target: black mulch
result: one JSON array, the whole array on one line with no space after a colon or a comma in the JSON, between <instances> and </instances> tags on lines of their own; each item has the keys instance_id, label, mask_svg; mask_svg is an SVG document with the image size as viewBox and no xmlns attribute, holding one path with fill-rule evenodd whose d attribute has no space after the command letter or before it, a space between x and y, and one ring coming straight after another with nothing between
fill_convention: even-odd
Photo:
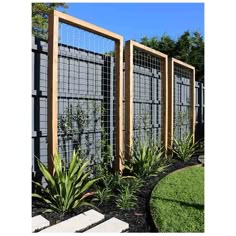
<instances>
[{"instance_id":1,"label":"black mulch","mask_svg":"<svg viewBox=\"0 0 236 236\"><path fill-rule=\"evenodd\" d=\"M178 169L193 165L199 164L197 156L190 161L186 162L177 161L169 166L167 171L163 174L154 177L150 177L146 180L144 185L139 192L138 197L138 204L136 209L130 210L121 210L117 208L112 200L109 203L103 204L98 207L101 213L104 214L106 219L110 218L115 217L128 223L129 223L129 232L158 232L154 225L150 214L149 203L151 193L153 189L159 180L168 174ZM49 220L51 225L67 219L78 214L91 208L83 207L72 213L66 215L62 215L55 213L46 213L42 214L43 207L39 206L37 202L33 200L32 207L32 216L37 216L35 215L41 214L47 219Z\"/></svg>"}]
</instances>

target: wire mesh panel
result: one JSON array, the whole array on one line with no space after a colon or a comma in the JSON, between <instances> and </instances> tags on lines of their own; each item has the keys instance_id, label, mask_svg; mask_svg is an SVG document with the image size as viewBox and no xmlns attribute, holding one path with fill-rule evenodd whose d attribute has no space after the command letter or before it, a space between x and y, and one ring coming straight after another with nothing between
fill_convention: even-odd
<instances>
[{"instance_id":1,"label":"wire mesh panel","mask_svg":"<svg viewBox=\"0 0 236 236\"><path fill-rule=\"evenodd\" d=\"M143 142L151 140L155 141L162 145L166 146L166 113L166 101L165 99L166 95L165 91L166 87L166 73L167 67L166 65L167 59L166 55L140 44L129 40L126 44L126 80L127 84L126 89L126 114L127 112L126 121L127 132L126 139L132 139ZM129 151L133 141L126 141L127 151Z\"/></svg>"},{"instance_id":2,"label":"wire mesh panel","mask_svg":"<svg viewBox=\"0 0 236 236\"><path fill-rule=\"evenodd\" d=\"M162 116L161 117L162 109L162 94L161 71L161 62L160 58L153 56L148 53L138 49L139 48L134 48L133 60L134 68L134 107L134 139L137 139L141 141L146 141L150 138L161 142Z\"/></svg>"},{"instance_id":3,"label":"wire mesh panel","mask_svg":"<svg viewBox=\"0 0 236 236\"><path fill-rule=\"evenodd\" d=\"M201 82L197 82L196 80L195 85L195 102L196 100L195 109L195 117L196 121L195 130L195 139L198 140L202 139L204 136L204 84Z\"/></svg>"},{"instance_id":4,"label":"wire mesh panel","mask_svg":"<svg viewBox=\"0 0 236 236\"><path fill-rule=\"evenodd\" d=\"M194 135L195 129L195 108L196 110L195 103L195 70L192 66L173 58L169 61L169 141L169 145L172 145L173 138L181 139L187 135L192 134Z\"/></svg>"},{"instance_id":5,"label":"wire mesh panel","mask_svg":"<svg viewBox=\"0 0 236 236\"><path fill-rule=\"evenodd\" d=\"M78 150L90 160L92 165L99 162L103 156L103 152L108 150L111 155L116 156L119 151L122 138L118 138L122 122L116 117L123 114L117 109L122 109L122 89L120 79L122 80L122 66L119 62L121 61L121 55L120 51L121 47L122 37L98 27L56 11L53 11L50 16L51 35L49 42L55 47L50 51L51 59L49 62L49 86L53 93L50 98L48 110L50 114L49 124L50 136L49 134L50 148L49 153L55 153L56 148L61 155L66 165L69 163L73 150ZM53 122L56 122L57 127L55 127Z\"/></svg>"},{"instance_id":6,"label":"wire mesh panel","mask_svg":"<svg viewBox=\"0 0 236 236\"><path fill-rule=\"evenodd\" d=\"M190 96L191 92L190 81L192 77L192 70L191 70L180 65L175 65L174 68L174 110L174 137L177 138L182 138L191 133L191 101Z\"/></svg>"},{"instance_id":7,"label":"wire mesh panel","mask_svg":"<svg viewBox=\"0 0 236 236\"><path fill-rule=\"evenodd\" d=\"M107 39L103 37L64 23L60 23L59 32L60 38L59 42L58 75L58 150L64 158L65 162L69 162L73 149L80 149L91 160L95 162L99 161L104 143L113 147L115 156L115 142L113 142L114 135L113 133L115 122L113 114L116 104L114 94L116 84L114 82L114 62L115 58L114 53L115 49L115 45L114 41Z\"/></svg>"}]
</instances>

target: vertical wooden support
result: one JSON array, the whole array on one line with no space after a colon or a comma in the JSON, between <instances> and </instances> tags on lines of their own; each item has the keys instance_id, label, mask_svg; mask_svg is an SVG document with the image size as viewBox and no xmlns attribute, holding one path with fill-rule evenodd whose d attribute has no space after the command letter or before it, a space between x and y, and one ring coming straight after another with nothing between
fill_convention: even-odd
<instances>
[{"instance_id":1,"label":"vertical wooden support","mask_svg":"<svg viewBox=\"0 0 236 236\"><path fill-rule=\"evenodd\" d=\"M191 99L192 97L191 102L192 110L191 121L192 131L191 129L193 136L193 142L195 142L195 127L196 123L195 125L196 121L195 114L196 113L195 108L196 101L195 92L196 94L195 87L195 68L193 68L193 72L192 72L193 74L191 84L192 95Z\"/></svg>"},{"instance_id":2,"label":"vertical wooden support","mask_svg":"<svg viewBox=\"0 0 236 236\"><path fill-rule=\"evenodd\" d=\"M115 53L116 83L116 154L114 162L115 166L115 170L121 173L122 173L123 167L122 163L123 153L123 37L122 39L116 40L115 43Z\"/></svg>"},{"instance_id":3,"label":"vertical wooden support","mask_svg":"<svg viewBox=\"0 0 236 236\"><path fill-rule=\"evenodd\" d=\"M58 78L58 33L59 21L58 17L54 14L53 10L49 15L48 41L48 103L47 101L48 109L48 147L48 167L51 174L53 174L54 170L53 161L53 157L57 150L57 144L58 140L57 133L57 112L58 107L57 100L58 86L57 82Z\"/></svg>"},{"instance_id":4,"label":"vertical wooden support","mask_svg":"<svg viewBox=\"0 0 236 236\"><path fill-rule=\"evenodd\" d=\"M168 58L167 56L164 58L162 58L162 66L163 64L162 71L162 79L163 87L162 91L163 91L162 97L164 101L163 104L163 109L162 107L163 115L164 116L163 119L164 119L163 124L163 142L165 150L166 152L168 148Z\"/></svg>"},{"instance_id":5,"label":"vertical wooden support","mask_svg":"<svg viewBox=\"0 0 236 236\"><path fill-rule=\"evenodd\" d=\"M131 158L131 151L133 143L133 122L134 118L133 111L133 92L134 88L133 83L133 48L132 41L126 41L125 48L125 138L125 157L128 162Z\"/></svg>"},{"instance_id":6,"label":"vertical wooden support","mask_svg":"<svg viewBox=\"0 0 236 236\"><path fill-rule=\"evenodd\" d=\"M171 146L172 148L173 140L173 125L174 117L173 119L174 103L174 67L174 63L171 57L170 59L169 57L168 62L168 150Z\"/></svg>"}]
</instances>

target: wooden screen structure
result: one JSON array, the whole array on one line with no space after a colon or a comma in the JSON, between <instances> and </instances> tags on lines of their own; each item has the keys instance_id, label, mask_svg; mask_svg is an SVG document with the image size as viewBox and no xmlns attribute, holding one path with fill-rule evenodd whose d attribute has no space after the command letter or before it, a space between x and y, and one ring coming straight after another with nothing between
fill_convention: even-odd
<instances>
[{"instance_id":1,"label":"wooden screen structure","mask_svg":"<svg viewBox=\"0 0 236 236\"><path fill-rule=\"evenodd\" d=\"M63 13L54 10L49 13L48 45L48 117L48 167L51 173L54 173L53 158L54 155L57 151L58 147L58 90L59 86L58 81L58 68L59 38L63 38L63 36L59 35L60 23L67 24L67 25L81 29L85 31L114 41L115 45L114 56L116 59L114 65L114 69L115 87L114 96L116 100L116 104L114 113L115 117L115 145L114 168L118 171L122 171L122 161L123 139L122 131L123 123L122 125L123 109L122 99L123 79L123 37L117 34L89 23ZM69 33L66 37L70 37Z\"/></svg>"},{"instance_id":2,"label":"wooden screen structure","mask_svg":"<svg viewBox=\"0 0 236 236\"><path fill-rule=\"evenodd\" d=\"M194 142L195 128L195 67L174 58L169 58L168 67L168 77L169 75L168 84L168 100L169 106L168 119L169 117L168 126L168 145L171 149L173 142L173 138L181 139L188 134L193 134L193 140Z\"/></svg>"},{"instance_id":3,"label":"wooden screen structure","mask_svg":"<svg viewBox=\"0 0 236 236\"><path fill-rule=\"evenodd\" d=\"M135 136L134 132L140 132L136 137L141 140L143 134L148 130L152 138L161 142L163 146L167 149L167 116L168 112L167 101L168 92L167 87L168 58L167 55L131 40L126 42L125 47L125 154L128 161L131 157L131 152ZM139 123L141 129L135 129L135 123ZM144 123L143 127L140 123ZM140 120L141 117L141 122L136 122Z\"/></svg>"}]
</instances>

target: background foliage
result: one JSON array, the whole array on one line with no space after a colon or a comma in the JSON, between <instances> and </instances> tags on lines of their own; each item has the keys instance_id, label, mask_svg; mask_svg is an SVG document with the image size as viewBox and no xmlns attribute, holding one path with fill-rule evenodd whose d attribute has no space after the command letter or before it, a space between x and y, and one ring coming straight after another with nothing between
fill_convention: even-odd
<instances>
[{"instance_id":1,"label":"background foliage","mask_svg":"<svg viewBox=\"0 0 236 236\"><path fill-rule=\"evenodd\" d=\"M43 39L47 39L48 35L47 33L48 31L48 15L49 11L57 8L60 7L68 8L68 5L65 3L32 3L32 34L36 37Z\"/></svg>"},{"instance_id":2,"label":"background foliage","mask_svg":"<svg viewBox=\"0 0 236 236\"><path fill-rule=\"evenodd\" d=\"M186 31L176 40L172 39L171 37L165 34L159 38L157 36L149 38L145 36L141 39L140 43L141 43L156 50L160 51L166 54L170 57L174 57L189 64L193 65L196 69L196 80L200 81L204 81L204 38L200 33L196 31L192 33Z\"/></svg>"},{"instance_id":3,"label":"background foliage","mask_svg":"<svg viewBox=\"0 0 236 236\"><path fill-rule=\"evenodd\" d=\"M165 34L160 37L156 36L148 38L147 36L143 37L140 42L141 43L147 46L162 52L166 54L170 57L174 57L187 63L193 65L196 69L196 79L199 81L204 81L204 39L202 35L197 31L191 33L187 30L176 40L172 39L169 35ZM32 3L32 34L37 37L43 39L47 40L48 20L48 12L53 9L57 9L59 7L68 8L68 5L65 3Z\"/></svg>"}]
</instances>

